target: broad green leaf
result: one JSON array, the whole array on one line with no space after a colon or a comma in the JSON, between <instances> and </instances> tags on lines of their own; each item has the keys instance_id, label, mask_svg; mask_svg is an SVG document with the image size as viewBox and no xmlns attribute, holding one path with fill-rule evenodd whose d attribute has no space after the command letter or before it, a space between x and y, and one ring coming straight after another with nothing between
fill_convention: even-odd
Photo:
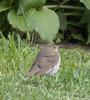
<instances>
[{"instance_id":1,"label":"broad green leaf","mask_svg":"<svg viewBox=\"0 0 90 100\"><path fill-rule=\"evenodd\" d=\"M66 30L67 28L67 19L63 12L60 11L58 12L57 13L59 17L60 25L60 29L62 30Z\"/></svg>"},{"instance_id":2,"label":"broad green leaf","mask_svg":"<svg viewBox=\"0 0 90 100\"><path fill-rule=\"evenodd\" d=\"M31 22L32 25L36 32L38 32L42 39L49 41L52 41L55 37L55 36L57 33L59 29L59 20L57 14L53 11L49 9L44 7L45 8L43 8L39 11L34 10L32 13L34 13L32 15L34 16L30 16ZM31 15L31 10L29 12Z\"/></svg>"},{"instance_id":3,"label":"broad green leaf","mask_svg":"<svg viewBox=\"0 0 90 100\"><path fill-rule=\"evenodd\" d=\"M45 0L19 0L19 5L18 14L21 14L22 13L22 9L25 11L29 10L31 8L39 8L43 6L43 4L47 1Z\"/></svg>"},{"instance_id":4,"label":"broad green leaf","mask_svg":"<svg viewBox=\"0 0 90 100\"><path fill-rule=\"evenodd\" d=\"M30 28L25 21L24 17L21 15L18 16L16 11L15 10L11 10L8 14L8 20L9 22L13 27L18 29L22 31L30 31L31 30L31 26ZM27 15L28 14L24 15L27 16ZM30 20L30 19L29 18L29 20Z\"/></svg>"},{"instance_id":5,"label":"broad green leaf","mask_svg":"<svg viewBox=\"0 0 90 100\"><path fill-rule=\"evenodd\" d=\"M87 44L90 44L90 24L89 22L87 29L88 27L88 37Z\"/></svg>"},{"instance_id":6,"label":"broad green leaf","mask_svg":"<svg viewBox=\"0 0 90 100\"><path fill-rule=\"evenodd\" d=\"M4 11L10 8L7 4L6 2L0 2L0 12Z\"/></svg>"},{"instance_id":7,"label":"broad green leaf","mask_svg":"<svg viewBox=\"0 0 90 100\"><path fill-rule=\"evenodd\" d=\"M84 3L87 8L90 9L90 0L79 0L83 3Z\"/></svg>"},{"instance_id":8,"label":"broad green leaf","mask_svg":"<svg viewBox=\"0 0 90 100\"><path fill-rule=\"evenodd\" d=\"M30 9L29 12L25 13L24 17L21 15L17 15L15 10L11 10L8 15L8 19L10 24L14 27L20 29L22 31L29 31L36 30L34 31L38 32L42 39L49 41L52 41L55 37L56 33L57 34L59 27L59 21L58 17L55 12L47 8L42 8L42 9L38 11L35 9Z\"/></svg>"}]
</instances>

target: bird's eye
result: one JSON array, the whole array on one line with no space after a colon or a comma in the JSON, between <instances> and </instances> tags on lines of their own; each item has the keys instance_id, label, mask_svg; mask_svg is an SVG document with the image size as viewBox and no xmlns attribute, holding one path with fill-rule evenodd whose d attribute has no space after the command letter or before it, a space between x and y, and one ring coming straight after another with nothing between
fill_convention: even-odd
<instances>
[{"instance_id":1,"label":"bird's eye","mask_svg":"<svg viewBox=\"0 0 90 100\"><path fill-rule=\"evenodd\" d=\"M54 50L56 48L54 45Z\"/></svg>"}]
</instances>

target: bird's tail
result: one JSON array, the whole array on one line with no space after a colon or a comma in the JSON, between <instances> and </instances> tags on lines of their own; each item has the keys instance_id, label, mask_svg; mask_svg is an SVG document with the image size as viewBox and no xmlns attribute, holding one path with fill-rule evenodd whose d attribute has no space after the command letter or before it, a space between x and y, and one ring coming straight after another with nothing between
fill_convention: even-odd
<instances>
[{"instance_id":1,"label":"bird's tail","mask_svg":"<svg viewBox=\"0 0 90 100\"><path fill-rule=\"evenodd\" d=\"M29 73L28 71L26 75L27 77L31 77L35 75L36 75L37 71L38 73L38 68L33 67L33 68L29 70Z\"/></svg>"}]
</instances>

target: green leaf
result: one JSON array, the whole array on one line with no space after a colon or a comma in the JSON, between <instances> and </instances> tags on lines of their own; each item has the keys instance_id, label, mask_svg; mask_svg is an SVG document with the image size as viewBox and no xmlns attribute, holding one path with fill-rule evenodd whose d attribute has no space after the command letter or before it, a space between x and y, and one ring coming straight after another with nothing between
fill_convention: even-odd
<instances>
[{"instance_id":1,"label":"green leaf","mask_svg":"<svg viewBox=\"0 0 90 100\"><path fill-rule=\"evenodd\" d=\"M55 37L55 36L57 33L59 29L59 20L57 14L53 11L49 9L44 7L45 8L43 8L39 11L34 10L32 16L30 16L31 22L32 25L36 32L38 32L41 38L48 41L52 41ZM29 12L31 15L31 10Z\"/></svg>"},{"instance_id":2,"label":"green leaf","mask_svg":"<svg viewBox=\"0 0 90 100\"><path fill-rule=\"evenodd\" d=\"M73 37L75 39L79 40L83 42L84 40L83 36L80 34L76 34L78 33L74 34L76 33L72 33L71 37Z\"/></svg>"},{"instance_id":3,"label":"green leaf","mask_svg":"<svg viewBox=\"0 0 90 100\"><path fill-rule=\"evenodd\" d=\"M46 0L19 0L19 5L18 14L22 14L22 10L23 8L25 12L26 11L30 9L31 8L39 8L43 6L44 3L45 5Z\"/></svg>"},{"instance_id":4,"label":"green leaf","mask_svg":"<svg viewBox=\"0 0 90 100\"><path fill-rule=\"evenodd\" d=\"M84 42L85 41L81 33L80 29L76 28L72 26L69 26L69 29L71 33L71 37L74 39L80 40L80 41Z\"/></svg>"},{"instance_id":5,"label":"green leaf","mask_svg":"<svg viewBox=\"0 0 90 100\"><path fill-rule=\"evenodd\" d=\"M79 0L83 3L84 3L87 8L90 9L90 0Z\"/></svg>"},{"instance_id":6,"label":"green leaf","mask_svg":"<svg viewBox=\"0 0 90 100\"><path fill-rule=\"evenodd\" d=\"M11 5L15 0L3 0L8 3L8 5ZM17 0L16 0L17 1Z\"/></svg>"},{"instance_id":7,"label":"green leaf","mask_svg":"<svg viewBox=\"0 0 90 100\"><path fill-rule=\"evenodd\" d=\"M88 27L88 37L87 44L90 44L90 24L89 22L87 29Z\"/></svg>"},{"instance_id":8,"label":"green leaf","mask_svg":"<svg viewBox=\"0 0 90 100\"><path fill-rule=\"evenodd\" d=\"M8 20L9 22L14 28L16 28L22 31L30 31L31 30L31 27L29 27L25 21L24 17L22 15L19 15L18 17L17 12L15 10L12 10L8 13ZM27 14L25 16L27 16ZM30 19L29 19L30 20ZM30 21L29 22L30 22Z\"/></svg>"},{"instance_id":9,"label":"green leaf","mask_svg":"<svg viewBox=\"0 0 90 100\"><path fill-rule=\"evenodd\" d=\"M17 15L15 10L11 10L8 15L8 19L10 24L14 27L20 29L22 31L30 31L34 30L39 33L40 37L45 40L50 41L52 41L55 37L59 29L59 20L57 14L53 11L49 9L44 7L43 9L42 7L42 9L38 11L35 9L30 9L28 13L27 11L24 16L24 17L21 15Z\"/></svg>"},{"instance_id":10,"label":"green leaf","mask_svg":"<svg viewBox=\"0 0 90 100\"><path fill-rule=\"evenodd\" d=\"M10 8L10 6L8 6L6 2L0 2L0 12L4 11Z\"/></svg>"},{"instance_id":11,"label":"green leaf","mask_svg":"<svg viewBox=\"0 0 90 100\"><path fill-rule=\"evenodd\" d=\"M90 10L86 10L82 17L80 21L80 23L84 23L82 24L86 23L84 24L89 23L90 23Z\"/></svg>"},{"instance_id":12,"label":"green leaf","mask_svg":"<svg viewBox=\"0 0 90 100\"><path fill-rule=\"evenodd\" d=\"M63 12L60 11L58 12L57 13L59 17L60 25L60 29L62 30L66 30L67 28L67 19Z\"/></svg>"}]
</instances>

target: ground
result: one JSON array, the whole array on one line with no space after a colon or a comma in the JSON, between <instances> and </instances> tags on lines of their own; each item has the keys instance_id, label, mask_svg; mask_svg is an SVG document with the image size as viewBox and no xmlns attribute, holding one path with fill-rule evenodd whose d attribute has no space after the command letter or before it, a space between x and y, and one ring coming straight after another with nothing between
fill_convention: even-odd
<instances>
[{"instance_id":1,"label":"ground","mask_svg":"<svg viewBox=\"0 0 90 100\"><path fill-rule=\"evenodd\" d=\"M4 38L3 37L0 41L0 100L89 100L90 96L90 52L88 51L83 50L79 48L68 49L64 49L64 48L59 49L60 54L62 59L61 60L61 66L57 74L53 76L48 76L34 77L27 79L24 77L30 68L38 52L38 49L33 47L34 48L31 48L24 43L22 41L21 45L19 40L18 42L17 40L18 44L16 48L13 38L10 38L10 41L9 41Z\"/></svg>"}]
</instances>

